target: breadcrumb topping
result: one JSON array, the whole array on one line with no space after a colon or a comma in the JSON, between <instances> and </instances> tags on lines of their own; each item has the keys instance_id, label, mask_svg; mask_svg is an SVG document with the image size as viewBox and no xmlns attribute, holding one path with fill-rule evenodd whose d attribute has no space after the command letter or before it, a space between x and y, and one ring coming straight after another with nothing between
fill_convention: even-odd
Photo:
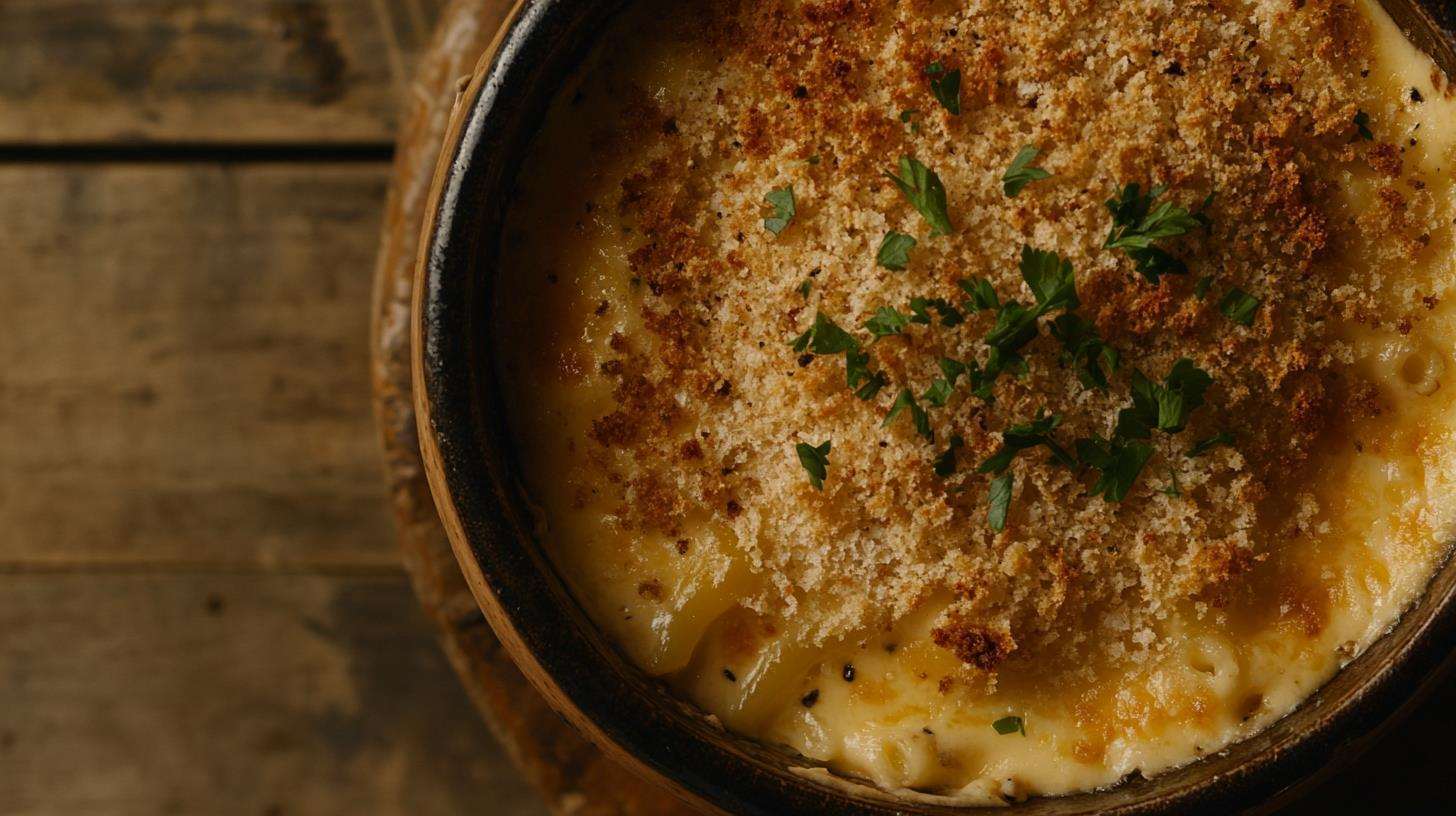
<instances>
[{"instance_id":1,"label":"breadcrumb topping","mask_svg":"<svg viewBox=\"0 0 1456 816\"><path fill-rule=\"evenodd\" d=\"M745 604L819 643L892 623L933 598L954 598L932 639L975 670L1117 642L1127 655L1155 650L1157 622L1181 607L1219 605L1244 574L1299 529L1297 486L1315 448L1346 417L1380 412L1379 394L1352 371L1339 325L1393 326L1430 307L1377 270L1402 268L1426 250L1418 226L1432 205L1424 189L1406 177L1397 145L1361 138L1355 117L1371 104L1357 79L1369 52L1364 20L1348 2L997 1L779 0L665 5L645 36L666 38L688 67L667 80L601 78L616 116L588 123L593 169L610 174L611 197L586 205L614 214L628 243L634 297L597 307L597 318L640 321L640 331L612 335L603 364L580 375L610 388L615 408L594 419L581 447L618 504L617 524L661 533L687 551L683 525L708 520L732 530L741 559L764 581ZM938 377L941 357L984 363L994 311L967 311L963 325L917 324L875 342L860 326L884 305L904 309L912 297L964 299L956 281L983 276L1003 300L1032 300L1017 268L1022 245L1056 252L1073 265L1081 314L1122 357L1107 391L1085 387L1046 328L1023 351L1029 371L997 380L992 404L959 387L944 407L927 406L933 444L903 418L881 426L900 388L918 395ZM1053 463L1038 449L1013 460L1014 491L1004 531L986 524L991 476L975 466L1001 448L1004 430L1047 410L1063 417L1052 438L1069 449L1077 438L1111 435L1136 370L1159 382L1185 356L1213 377L1205 401L1180 434L1153 434L1153 455L1122 502L1088 494L1095 475ZM1189 266L1150 285L1125 253L1102 248L1112 219L1103 203L1129 183L1166 186L1165 199L1208 216L1210 226L1159 244ZM820 312L854 334L890 384L866 402L847 389L843 356L794 352L790 344ZM887 176L901 155L915 156L944 181L953 232L938 236ZM1353 166L1373 172L1376 207L1353 214L1335 200L1333 168ZM1031 144L1048 176L1008 198L1000 180L1013 156ZM822 491L809 484L794 447L833 441ZM892 229L917 239L903 272L876 264L878 246ZM960 72L959 116L933 96L927 66ZM792 186L795 213L782 230L765 229L766 194ZM1234 288L1260 300L1249 326L1230 321L1219 303ZM955 435L964 439L953 474L938 475L932 465ZM1236 443L1188 457L1195 440L1230 432ZM1306 629L1322 620L1315 601L1301 595L1294 613Z\"/></svg>"}]
</instances>

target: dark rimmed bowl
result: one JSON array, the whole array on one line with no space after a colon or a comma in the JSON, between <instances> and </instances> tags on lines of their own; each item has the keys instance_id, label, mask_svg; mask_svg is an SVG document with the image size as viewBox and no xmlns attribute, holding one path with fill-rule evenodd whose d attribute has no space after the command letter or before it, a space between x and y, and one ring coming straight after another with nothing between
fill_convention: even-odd
<instances>
[{"instance_id":1,"label":"dark rimmed bowl","mask_svg":"<svg viewBox=\"0 0 1456 816\"><path fill-rule=\"evenodd\" d=\"M527 504L517 481L496 378L490 320L503 220L516 172L553 96L610 18L629 0L527 0L515 9L460 97L435 179L416 277L412 332L415 395L423 456L440 517L485 617L532 683L556 709L613 757L706 810L739 814L964 814L966 809L895 799L859 783L825 784L793 771L816 763L726 732L629 664L590 622L535 543ZM1229 750L1149 780L1133 779L1113 790L1029 801L1012 807L1021 814L1221 814L1272 809L1355 755L1445 673L1456 637L1456 562L1445 564L1421 600L1389 633L1286 718ZM1455 61L1448 21L1410 1L1385 3L1414 42L1436 57L1449 74Z\"/></svg>"}]
</instances>

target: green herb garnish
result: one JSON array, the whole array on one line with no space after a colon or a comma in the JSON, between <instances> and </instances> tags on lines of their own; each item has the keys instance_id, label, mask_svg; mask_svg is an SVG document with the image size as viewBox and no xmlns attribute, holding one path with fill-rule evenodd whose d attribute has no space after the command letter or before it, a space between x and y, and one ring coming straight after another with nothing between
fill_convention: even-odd
<instances>
[{"instance_id":1,"label":"green herb garnish","mask_svg":"<svg viewBox=\"0 0 1456 816\"><path fill-rule=\"evenodd\" d=\"M831 448L831 442L827 440L817 447L806 443L799 443L795 446L799 461L804 469L808 473L810 484L817 490L823 491L823 482L827 475L828 458Z\"/></svg>"},{"instance_id":2,"label":"green herb garnish","mask_svg":"<svg viewBox=\"0 0 1456 816\"><path fill-rule=\"evenodd\" d=\"M1167 472L1171 482L1166 486L1160 489L1160 492L1170 497L1179 498L1182 496L1177 477L1177 471L1169 465Z\"/></svg>"},{"instance_id":3,"label":"green herb garnish","mask_svg":"<svg viewBox=\"0 0 1456 816\"><path fill-rule=\"evenodd\" d=\"M1020 451L1040 446L1045 447L1050 451L1055 462L1072 468L1076 468L1076 462L1069 453L1052 439L1051 433L1062 421L1061 414L1049 414L1039 411L1036 417L1030 422L1010 426L1004 430L1001 448L979 465L978 472L999 474L1005 471Z\"/></svg>"},{"instance_id":4,"label":"green herb garnish","mask_svg":"<svg viewBox=\"0 0 1456 816\"><path fill-rule=\"evenodd\" d=\"M1025 145L1016 155L1002 177L1003 191L1007 197L1015 197L1031 182L1048 178L1051 174L1043 169L1032 165L1039 153L1039 149L1033 145Z\"/></svg>"},{"instance_id":5,"label":"green herb garnish","mask_svg":"<svg viewBox=\"0 0 1456 816\"><path fill-rule=\"evenodd\" d=\"M902 333L911 320L892 307L883 306L878 308L875 315L863 324L864 328L877 339Z\"/></svg>"},{"instance_id":6,"label":"green herb garnish","mask_svg":"<svg viewBox=\"0 0 1456 816\"><path fill-rule=\"evenodd\" d=\"M977 311L999 308L1000 304L999 299L991 283L984 278L978 277L958 280L957 284L970 298L967 304L967 308Z\"/></svg>"},{"instance_id":7,"label":"green herb garnish","mask_svg":"<svg viewBox=\"0 0 1456 816\"><path fill-rule=\"evenodd\" d=\"M930 83L932 93L945 109L953 115L959 116L961 112L960 96L961 84L961 74L959 69L947 71L939 61L934 61L926 69L926 74L932 77Z\"/></svg>"},{"instance_id":8,"label":"green herb garnish","mask_svg":"<svg viewBox=\"0 0 1456 816\"><path fill-rule=\"evenodd\" d=\"M1222 431L1197 442L1188 450L1187 457L1195 458L1217 447L1233 445L1235 440L1232 434L1226 431Z\"/></svg>"},{"instance_id":9,"label":"green herb garnish","mask_svg":"<svg viewBox=\"0 0 1456 816\"><path fill-rule=\"evenodd\" d=\"M919 405L909 388L901 390L882 423L881 427L888 427L895 418L908 407L916 433L928 440L933 441L933 433L930 427L928 415Z\"/></svg>"},{"instance_id":10,"label":"green herb garnish","mask_svg":"<svg viewBox=\"0 0 1456 816\"><path fill-rule=\"evenodd\" d=\"M1035 307L1027 307L1014 300L999 305L995 324L982 340L991 350L984 373L987 382L994 382L1003 371L1023 373L1028 369L1019 351L1038 335L1037 320L1051 310L1075 308L1080 304L1076 294L1072 265L1055 254L1023 246L1020 267L1023 279L1031 290L1036 302ZM974 285L967 290L973 292L973 302L977 299L980 287Z\"/></svg>"},{"instance_id":11,"label":"green herb garnish","mask_svg":"<svg viewBox=\"0 0 1456 816\"><path fill-rule=\"evenodd\" d=\"M1121 249L1132 259L1138 272L1155 286L1163 274L1182 274L1187 272L1186 264L1154 243L1161 240L1182 236L1195 229L1208 226L1208 219L1201 212L1193 214L1167 200L1153 207L1166 188L1157 185L1143 195L1139 184L1131 183L1123 187L1118 197L1107 200L1105 204L1113 217L1113 224L1104 243L1104 249Z\"/></svg>"},{"instance_id":12,"label":"green herb garnish","mask_svg":"<svg viewBox=\"0 0 1456 816\"><path fill-rule=\"evenodd\" d=\"M1012 472L1007 472L992 480L989 491L988 500L988 524L992 530L999 532L1005 529L1006 521L1013 490L1014 476Z\"/></svg>"},{"instance_id":13,"label":"green herb garnish","mask_svg":"<svg viewBox=\"0 0 1456 816\"><path fill-rule=\"evenodd\" d=\"M821 312L816 314L815 320L811 327L793 340L790 347L799 354L807 351L817 355L843 353L845 357L847 384L859 399L867 401L875 396L881 388L888 384L888 380L882 372L870 372L868 354L861 349L859 341Z\"/></svg>"},{"instance_id":14,"label":"green herb garnish","mask_svg":"<svg viewBox=\"0 0 1456 816\"><path fill-rule=\"evenodd\" d=\"M916 239L909 235L892 230L886 234L877 252L877 262L880 266L897 271L902 271L907 268L909 261L909 252L917 243Z\"/></svg>"},{"instance_id":15,"label":"green herb garnish","mask_svg":"<svg viewBox=\"0 0 1456 816\"><path fill-rule=\"evenodd\" d=\"M1022 718L1018 716L1008 716L997 720L993 723L993 727L996 732L1001 735L1007 735L1019 732L1022 736L1026 736L1025 726Z\"/></svg>"},{"instance_id":16,"label":"green herb garnish","mask_svg":"<svg viewBox=\"0 0 1456 816\"><path fill-rule=\"evenodd\" d=\"M1220 301L1219 308L1226 317L1235 323L1245 326L1251 326L1256 312L1262 301L1236 287L1228 292Z\"/></svg>"},{"instance_id":17,"label":"green herb garnish","mask_svg":"<svg viewBox=\"0 0 1456 816\"><path fill-rule=\"evenodd\" d=\"M1124 439L1148 439L1152 428L1171 434L1181 432L1186 425L1190 413L1203 404L1205 392L1213 379L1187 358L1180 358L1175 364L1162 384L1154 383L1138 371L1133 372L1132 387L1133 405L1119 413L1116 435Z\"/></svg>"},{"instance_id":18,"label":"green herb garnish","mask_svg":"<svg viewBox=\"0 0 1456 816\"><path fill-rule=\"evenodd\" d=\"M812 284L811 280L805 279L796 290L802 298L807 299L811 290Z\"/></svg>"},{"instance_id":19,"label":"green herb garnish","mask_svg":"<svg viewBox=\"0 0 1456 816\"><path fill-rule=\"evenodd\" d=\"M962 376L968 373L968 365L950 358L941 358L939 362L942 377L934 380L922 396L924 400L938 407L942 407L947 403L957 381Z\"/></svg>"},{"instance_id":20,"label":"green herb garnish","mask_svg":"<svg viewBox=\"0 0 1456 816\"><path fill-rule=\"evenodd\" d=\"M1082 463L1100 471L1099 478L1090 491L1090 495L1100 495L1108 502L1119 502L1124 499L1153 451L1152 447L1145 442L1118 438L1107 440L1095 435L1089 439L1079 439L1076 443L1078 457Z\"/></svg>"},{"instance_id":21,"label":"green herb garnish","mask_svg":"<svg viewBox=\"0 0 1456 816\"><path fill-rule=\"evenodd\" d=\"M776 235L780 234L788 225L796 213L796 204L792 184L770 191L763 200L772 207L772 215L764 219L764 227Z\"/></svg>"},{"instance_id":22,"label":"green herb garnish","mask_svg":"<svg viewBox=\"0 0 1456 816\"><path fill-rule=\"evenodd\" d=\"M928 325L933 321L928 311L933 310L939 315L942 326L953 327L964 322L964 314L945 298L932 298L916 297L911 299L909 306L912 313L911 322Z\"/></svg>"},{"instance_id":23,"label":"green herb garnish","mask_svg":"<svg viewBox=\"0 0 1456 816\"><path fill-rule=\"evenodd\" d=\"M1106 391L1108 387L1107 373L1116 373L1120 363L1120 356L1116 349L1104 343L1097 333L1095 325L1073 313L1065 313L1053 320L1050 327L1051 334L1064 345L1061 357L1063 364L1072 366L1084 388Z\"/></svg>"},{"instance_id":24,"label":"green herb garnish","mask_svg":"<svg viewBox=\"0 0 1456 816\"><path fill-rule=\"evenodd\" d=\"M1205 275L1197 281L1194 290L1194 294L1199 300L1203 300L1206 296L1209 289L1214 279L1213 275Z\"/></svg>"},{"instance_id":25,"label":"green herb garnish","mask_svg":"<svg viewBox=\"0 0 1456 816\"><path fill-rule=\"evenodd\" d=\"M899 159L899 177L887 171L885 176L891 179L932 228L931 235L949 235L953 229L949 216L946 190L937 174L911 156L905 155Z\"/></svg>"}]
</instances>

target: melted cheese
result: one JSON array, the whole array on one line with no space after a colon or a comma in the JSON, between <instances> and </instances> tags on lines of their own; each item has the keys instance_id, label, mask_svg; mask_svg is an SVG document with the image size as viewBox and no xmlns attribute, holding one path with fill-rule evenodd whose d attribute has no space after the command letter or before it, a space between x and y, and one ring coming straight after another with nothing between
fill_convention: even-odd
<instances>
[{"instance_id":1,"label":"melted cheese","mask_svg":"<svg viewBox=\"0 0 1456 816\"><path fill-rule=\"evenodd\" d=\"M1299 537L1274 541L1275 530L1255 531L1272 542L1221 605L1190 599L1142 629L1112 614L1088 626L1119 638L1093 665L1076 668L1009 660L988 683L970 677L952 653L934 644L931 631L953 599L947 592L922 599L890 625L822 636L782 609L754 608L744 600L765 590L768 572L731 520L695 510L668 532L621 525L618 490L606 481L587 440L593 422L614 407L611 385L594 373L615 358L613 338L643 335L642 314L623 305L638 297L629 257L639 240L612 207L585 204L606 200L639 156L584 150L580 123L604 120L618 100L601 88L613 80L590 70L561 94L529 161L531 194L516 207L502 269L501 349L528 484L539 506L541 541L582 604L632 661L740 733L788 748L840 774L969 804L1103 788L1136 771L1149 776L1225 748L1287 714L1390 627L1420 594L1451 539L1456 482L1456 298L1432 299L1429 313L1403 331L1389 329L1411 292L1447 292L1455 278L1452 227L1456 206L1449 165L1456 157L1456 104L1433 83L1436 71L1374 3L1358 4L1372 30L1366 92L1380 104L1368 111L1376 138L1402 146L1402 160L1428 193L1424 246L1410 268L1386 270L1393 282L1374 295L1382 318L1340 326L1350 370L1379 389L1382 411L1343 419L1305 471L1309 483L1283 486ZM697 51L663 45L614 62L653 98L712 104L700 81L715 67ZM1351 161L1326 173L1338 186L1331 221L1352 220L1379 206L1380 181L1370 167ZM1374 260L1356 244L1344 244L1325 262L1364 272ZM1128 661L1123 651L1156 641L1163 647L1150 660ZM1019 716L1026 733L999 734L993 722ZM1271 32L1262 49L1298 48ZM1008 575L1028 555L1007 551ZM793 530L760 529L756 536L793 535Z\"/></svg>"}]
</instances>

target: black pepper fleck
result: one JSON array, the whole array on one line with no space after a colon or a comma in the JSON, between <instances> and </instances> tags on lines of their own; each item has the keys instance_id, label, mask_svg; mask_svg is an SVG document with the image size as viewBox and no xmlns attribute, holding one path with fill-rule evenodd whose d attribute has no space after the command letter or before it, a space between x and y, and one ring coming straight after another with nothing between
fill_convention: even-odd
<instances>
[{"instance_id":1,"label":"black pepper fleck","mask_svg":"<svg viewBox=\"0 0 1456 816\"><path fill-rule=\"evenodd\" d=\"M818 689L813 689L804 695L801 699L802 705L807 708L813 707L818 701L820 693Z\"/></svg>"},{"instance_id":2,"label":"black pepper fleck","mask_svg":"<svg viewBox=\"0 0 1456 816\"><path fill-rule=\"evenodd\" d=\"M845 682L853 682L855 678L855 669L852 664L844 664L842 671L842 676Z\"/></svg>"},{"instance_id":3,"label":"black pepper fleck","mask_svg":"<svg viewBox=\"0 0 1456 816\"><path fill-rule=\"evenodd\" d=\"M722 672L724 678L731 683L736 683L736 675L730 668L724 668Z\"/></svg>"}]
</instances>

